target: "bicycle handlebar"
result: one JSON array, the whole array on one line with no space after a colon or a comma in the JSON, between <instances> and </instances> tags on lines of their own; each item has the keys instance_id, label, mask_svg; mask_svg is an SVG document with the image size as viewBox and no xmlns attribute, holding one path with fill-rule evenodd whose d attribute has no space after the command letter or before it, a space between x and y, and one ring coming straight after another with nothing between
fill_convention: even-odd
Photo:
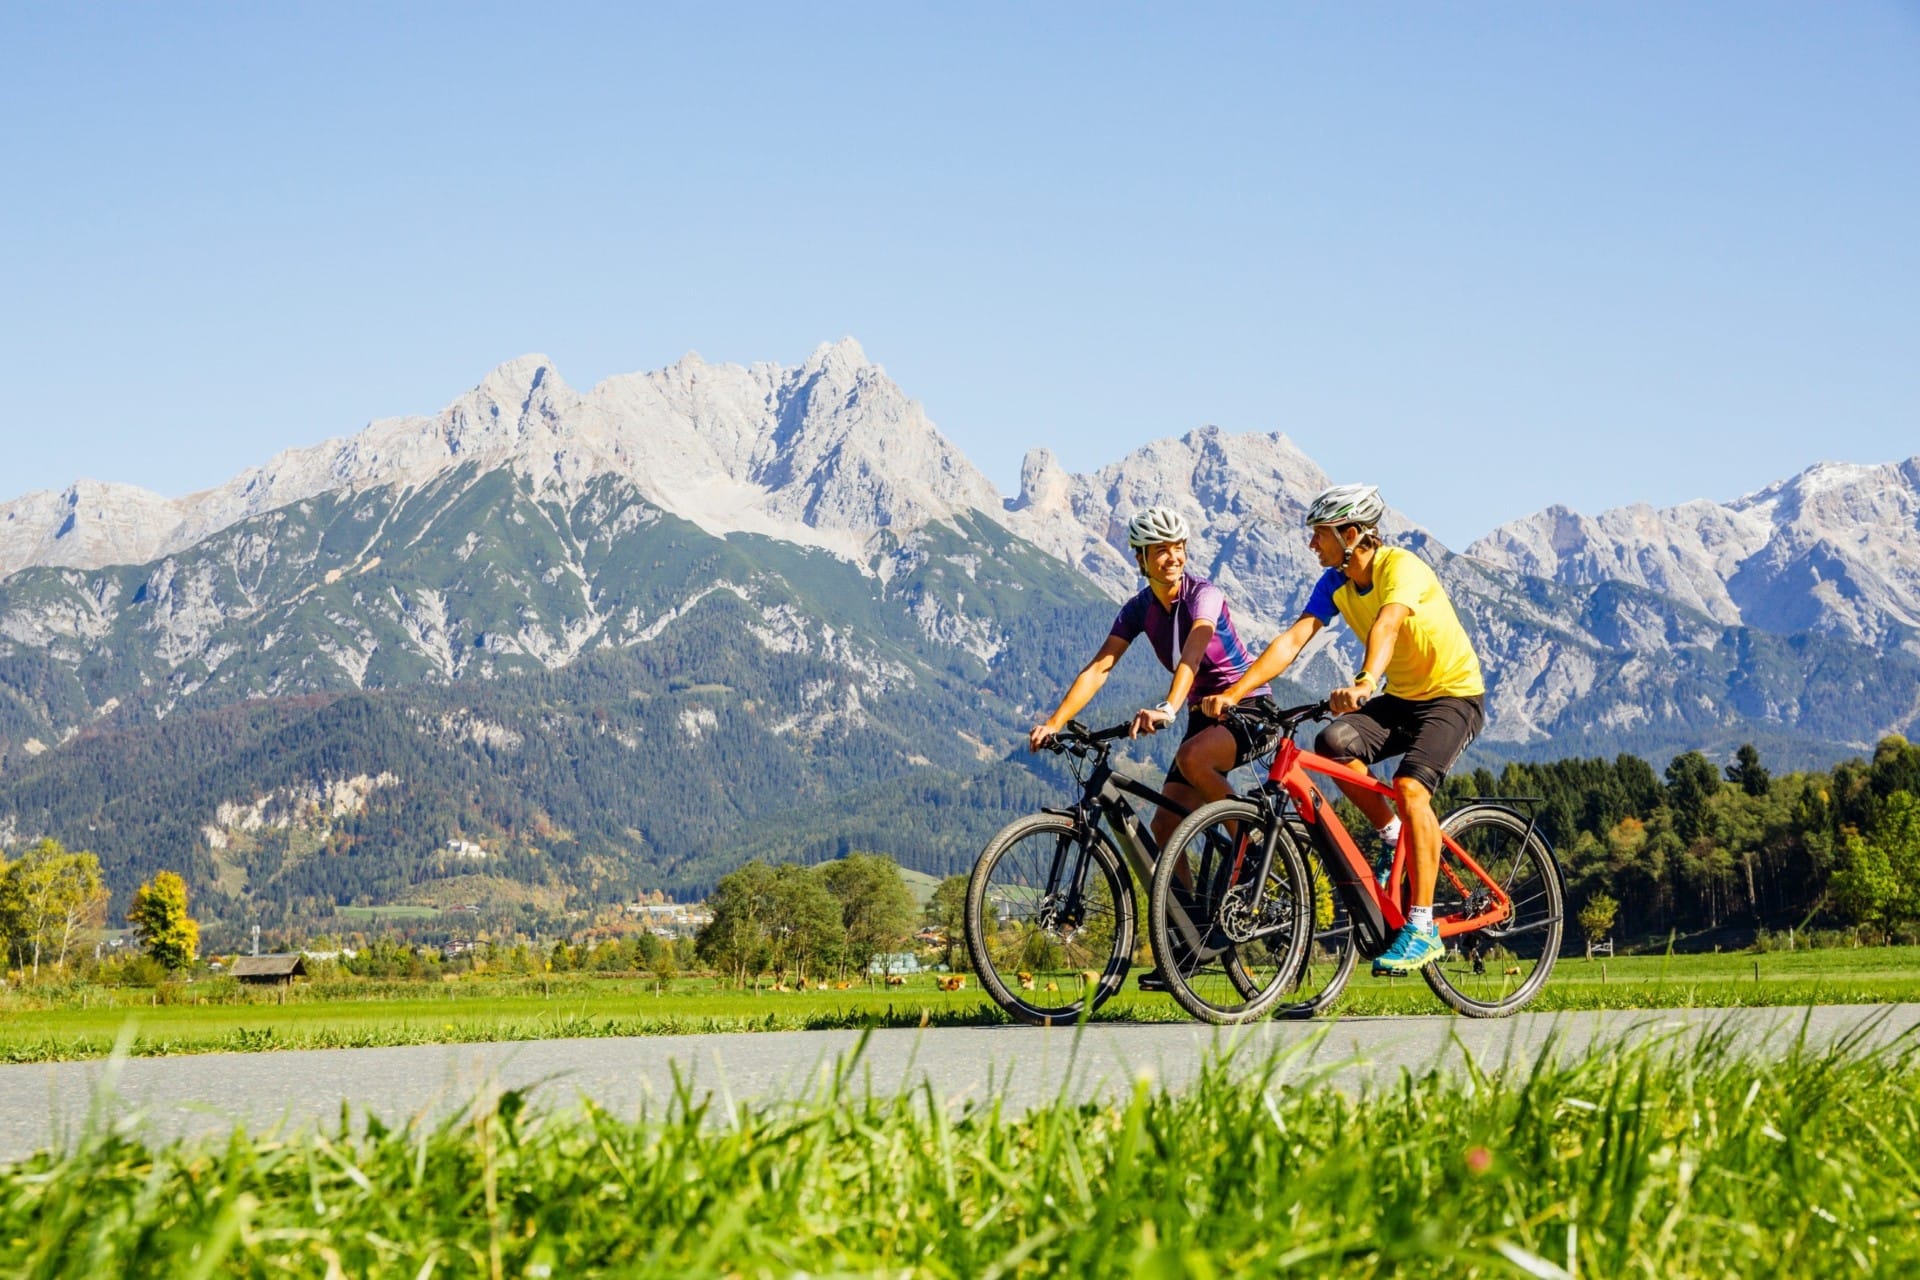
<instances>
[{"instance_id":1,"label":"bicycle handlebar","mask_svg":"<svg viewBox=\"0 0 1920 1280\"><path fill-rule=\"evenodd\" d=\"M1102 748L1107 743L1130 735L1132 724L1131 720L1100 730L1090 730L1078 720L1072 721L1041 746L1043 750L1084 756Z\"/></svg>"},{"instance_id":2,"label":"bicycle handlebar","mask_svg":"<svg viewBox=\"0 0 1920 1280\"><path fill-rule=\"evenodd\" d=\"M1308 721L1328 718L1331 714L1329 702L1323 701L1284 709L1274 709L1264 704L1229 707L1228 718L1238 717L1268 728L1282 731L1289 734L1301 724Z\"/></svg>"}]
</instances>

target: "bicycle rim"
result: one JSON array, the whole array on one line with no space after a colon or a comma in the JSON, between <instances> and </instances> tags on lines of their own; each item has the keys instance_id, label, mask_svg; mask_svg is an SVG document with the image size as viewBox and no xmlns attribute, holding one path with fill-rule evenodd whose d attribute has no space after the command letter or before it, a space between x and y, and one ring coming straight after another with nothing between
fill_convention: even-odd
<instances>
[{"instance_id":1,"label":"bicycle rim","mask_svg":"<svg viewBox=\"0 0 1920 1280\"><path fill-rule=\"evenodd\" d=\"M1273 1018L1308 1019L1330 1008L1344 991L1357 966L1359 958L1352 919L1345 902L1317 857L1309 855L1311 837L1296 817L1289 817L1288 824L1303 854L1302 861L1307 874L1313 913L1312 937L1303 955L1299 976L1273 1011Z\"/></svg>"},{"instance_id":2,"label":"bicycle rim","mask_svg":"<svg viewBox=\"0 0 1920 1280\"><path fill-rule=\"evenodd\" d=\"M1200 807L1175 829L1158 861L1150 898L1150 929L1156 960L1176 1001L1191 1014L1208 1022L1230 1025L1262 1017L1295 983L1308 944L1312 918L1305 870L1291 841L1281 840L1269 868L1259 908L1253 908L1253 880L1268 831L1257 805L1232 798ZM1174 907L1182 909L1192 929L1181 928Z\"/></svg>"},{"instance_id":3,"label":"bicycle rim","mask_svg":"<svg viewBox=\"0 0 1920 1280\"><path fill-rule=\"evenodd\" d=\"M1527 1004L1547 981L1560 949L1564 928L1564 887L1558 865L1543 836L1524 816L1497 805L1473 805L1449 814L1442 829L1474 859L1511 899L1512 915L1500 924L1452 937L1446 957L1420 970L1438 997L1456 1011L1470 1016L1493 1017L1512 1013ZM1447 850L1435 894L1435 919L1479 911L1484 885Z\"/></svg>"},{"instance_id":4,"label":"bicycle rim","mask_svg":"<svg viewBox=\"0 0 1920 1280\"><path fill-rule=\"evenodd\" d=\"M1017 820L995 836L980 854L969 882L965 921L969 957L985 991L1014 1018L1036 1026L1074 1021L1109 998L1124 981L1133 944L1134 924L1130 882L1104 838L1063 815L1041 814Z\"/></svg>"}]
</instances>

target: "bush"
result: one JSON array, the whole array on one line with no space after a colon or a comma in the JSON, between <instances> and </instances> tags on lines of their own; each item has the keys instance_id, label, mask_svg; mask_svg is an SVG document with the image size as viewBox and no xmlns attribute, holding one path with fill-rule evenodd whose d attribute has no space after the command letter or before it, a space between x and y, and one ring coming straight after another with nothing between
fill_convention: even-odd
<instances>
[{"instance_id":1,"label":"bush","mask_svg":"<svg viewBox=\"0 0 1920 1280\"><path fill-rule=\"evenodd\" d=\"M114 956L101 962L95 973L95 980L99 985L144 988L156 988L168 979L169 973L165 966L152 957L144 954Z\"/></svg>"}]
</instances>

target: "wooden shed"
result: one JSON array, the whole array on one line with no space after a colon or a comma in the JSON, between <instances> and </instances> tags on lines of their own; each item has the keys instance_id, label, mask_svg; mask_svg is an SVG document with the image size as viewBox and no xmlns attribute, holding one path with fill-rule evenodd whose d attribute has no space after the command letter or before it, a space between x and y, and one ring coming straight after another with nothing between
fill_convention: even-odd
<instances>
[{"instance_id":1,"label":"wooden shed","mask_svg":"<svg viewBox=\"0 0 1920 1280\"><path fill-rule=\"evenodd\" d=\"M290 985L294 977L307 977L303 955L296 953L257 955L237 958L228 972L245 983Z\"/></svg>"}]
</instances>

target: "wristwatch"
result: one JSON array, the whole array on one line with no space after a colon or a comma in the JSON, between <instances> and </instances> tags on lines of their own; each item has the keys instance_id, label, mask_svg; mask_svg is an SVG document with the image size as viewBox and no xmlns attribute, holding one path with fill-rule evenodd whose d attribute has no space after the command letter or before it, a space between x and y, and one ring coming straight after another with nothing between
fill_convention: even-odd
<instances>
[{"instance_id":1,"label":"wristwatch","mask_svg":"<svg viewBox=\"0 0 1920 1280\"><path fill-rule=\"evenodd\" d=\"M1170 718L1177 716L1177 709L1171 701L1163 701L1150 709L1166 714Z\"/></svg>"},{"instance_id":2,"label":"wristwatch","mask_svg":"<svg viewBox=\"0 0 1920 1280\"><path fill-rule=\"evenodd\" d=\"M1354 675L1352 683L1356 686L1364 684L1371 684L1375 683L1375 677L1364 668Z\"/></svg>"}]
</instances>

